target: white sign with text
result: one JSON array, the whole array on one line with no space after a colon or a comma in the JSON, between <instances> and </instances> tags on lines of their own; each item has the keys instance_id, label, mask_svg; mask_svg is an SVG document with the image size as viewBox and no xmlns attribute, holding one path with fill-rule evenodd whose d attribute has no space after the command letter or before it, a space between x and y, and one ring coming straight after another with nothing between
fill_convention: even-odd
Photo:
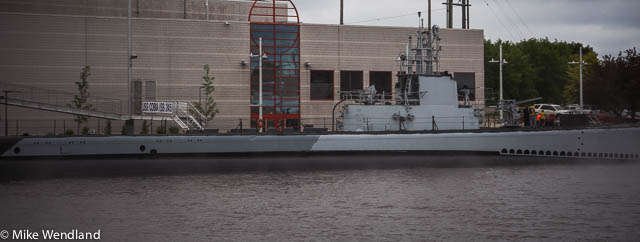
<instances>
[{"instance_id":1,"label":"white sign with text","mask_svg":"<svg viewBox=\"0 0 640 242\"><path fill-rule=\"evenodd\" d=\"M174 102L143 102L142 105L142 112L145 113L166 114L170 114L175 112L176 110L176 103Z\"/></svg>"}]
</instances>

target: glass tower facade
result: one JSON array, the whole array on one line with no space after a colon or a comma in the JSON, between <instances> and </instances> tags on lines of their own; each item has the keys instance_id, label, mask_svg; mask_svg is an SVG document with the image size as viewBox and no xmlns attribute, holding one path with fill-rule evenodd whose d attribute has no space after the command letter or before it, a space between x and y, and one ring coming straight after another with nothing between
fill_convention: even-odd
<instances>
[{"instance_id":1,"label":"glass tower facade","mask_svg":"<svg viewBox=\"0 0 640 242\"><path fill-rule=\"evenodd\" d=\"M256 127L259 117L259 77L260 69L258 56L262 55L262 77L263 121L267 128L281 128L288 127L297 129L300 125L300 26L296 9L292 2L279 0L271 1L255 1L249 18L250 25L250 51L257 57L251 57L251 78L250 82L251 118L252 127ZM259 54L260 37L262 41L263 54ZM288 21L295 17L295 21Z\"/></svg>"}]
</instances>

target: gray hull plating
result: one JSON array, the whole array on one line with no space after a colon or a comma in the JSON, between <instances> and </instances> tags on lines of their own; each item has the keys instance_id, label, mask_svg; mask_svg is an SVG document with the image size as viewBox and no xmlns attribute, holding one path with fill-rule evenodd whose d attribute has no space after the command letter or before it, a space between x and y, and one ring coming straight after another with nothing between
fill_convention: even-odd
<instances>
[{"instance_id":1,"label":"gray hull plating","mask_svg":"<svg viewBox=\"0 0 640 242\"><path fill-rule=\"evenodd\" d=\"M394 105L376 105L354 104L346 104L343 113L344 117L343 128L346 131L389 131L410 130L417 131L434 129L434 123L437 130L476 130L480 128L480 123L474 109L459 107L456 82L448 76L419 76L417 80L419 83L419 89L415 94L419 101L419 105L406 105L401 101ZM406 97L406 102L413 102L417 100Z\"/></svg>"},{"instance_id":2,"label":"gray hull plating","mask_svg":"<svg viewBox=\"0 0 640 242\"><path fill-rule=\"evenodd\" d=\"M640 128L563 130L554 131L478 133L416 134L389 134L377 135L367 134L345 135L274 136L182 136L106 137L29 138L21 139L3 153L2 157L38 157L112 155L173 154L211 154L244 153L297 152L401 151L449 151L492 152L504 155L520 155L590 157L629 159L638 159L640 155Z\"/></svg>"}]
</instances>

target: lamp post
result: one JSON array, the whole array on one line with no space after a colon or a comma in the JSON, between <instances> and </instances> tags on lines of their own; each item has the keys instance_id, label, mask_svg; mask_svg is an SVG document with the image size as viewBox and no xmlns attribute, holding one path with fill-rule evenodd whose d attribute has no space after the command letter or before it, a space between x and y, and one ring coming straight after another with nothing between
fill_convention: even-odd
<instances>
[{"instance_id":1,"label":"lamp post","mask_svg":"<svg viewBox=\"0 0 640 242\"><path fill-rule=\"evenodd\" d=\"M255 55L251 52L250 57L259 57L259 106L259 117L258 122L263 122L263 93L262 88L263 90L263 83L262 85L263 79L263 63L262 59L264 59L268 58L266 54L264 52L263 54L262 43L262 37L259 37L259 54ZM264 123L261 128L260 126L259 132L262 132L264 128Z\"/></svg>"},{"instance_id":2,"label":"lamp post","mask_svg":"<svg viewBox=\"0 0 640 242\"><path fill-rule=\"evenodd\" d=\"M504 100L503 97L503 65L509 63L503 58L502 43L500 46L499 58L499 62L493 59L488 62L493 63L499 63L499 105L503 105L502 104ZM501 108L499 112L500 114L500 119L503 120L503 111Z\"/></svg>"},{"instance_id":3,"label":"lamp post","mask_svg":"<svg viewBox=\"0 0 640 242\"><path fill-rule=\"evenodd\" d=\"M5 102L5 136L8 136L8 94L16 91L12 91L4 90L4 96L1 98L4 98Z\"/></svg>"},{"instance_id":4,"label":"lamp post","mask_svg":"<svg viewBox=\"0 0 640 242\"><path fill-rule=\"evenodd\" d=\"M132 95L131 91L132 67L133 56L132 55L132 46L131 25L131 0L128 0L128 32L127 36L128 40L128 74L127 78L128 100L128 109L129 117L131 120L132 112Z\"/></svg>"},{"instance_id":5,"label":"lamp post","mask_svg":"<svg viewBox=\"0 0 640 242\"><path fill-rule=\"evenodd\" d=\"M581 113L584 109L583 108L583 66L588 65L583 60L582 46L581 48L580 46L579 56L580 54L580 61L578 62L573 61L568 63L570 65L579 65L580 67L579 80L580 104L579 102L580 111Z\"/></svg>"}]
</instances>

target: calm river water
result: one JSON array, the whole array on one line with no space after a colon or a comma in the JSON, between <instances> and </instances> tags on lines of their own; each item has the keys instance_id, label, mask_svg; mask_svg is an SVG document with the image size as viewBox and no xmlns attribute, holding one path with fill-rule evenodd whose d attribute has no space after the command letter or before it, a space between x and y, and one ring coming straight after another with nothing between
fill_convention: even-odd
<instances>
[{"instance_id":1,"label":"calm river water","mask_svg":"<svg viewBox=\"0 0 640 242\"><path fill-rule=\"evenodd\" d=\"M640 240L640 162L603 162L521 165L445 165L394 167L301 168L211 170L196 172L92 176L56 176L45 179L17 179L0 183L0 230L27 229L39 231L45 229L91 231L101 230L101 239L107 241L207 241L214 240L255 241L324 240L383 240L387 241L410 240L539 240L571 241L575 240L636 241ZM331 160L354 159L358 157L324 157Z\"/></svg>"}]
</instances>

